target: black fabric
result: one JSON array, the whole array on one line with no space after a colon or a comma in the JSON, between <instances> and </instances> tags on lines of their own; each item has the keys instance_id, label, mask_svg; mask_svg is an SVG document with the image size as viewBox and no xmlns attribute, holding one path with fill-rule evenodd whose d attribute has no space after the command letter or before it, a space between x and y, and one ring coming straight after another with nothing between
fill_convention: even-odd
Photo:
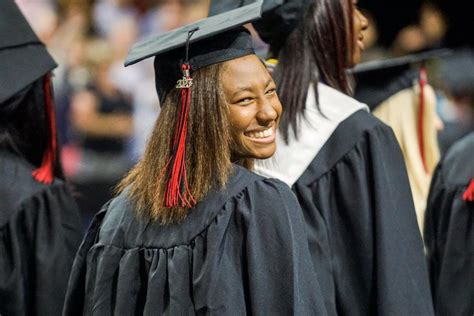
<instances>
[{"instance_id":1,"label":"black fabric","mask_svg":"<svg viewBox=\"0 0 474 316\"><path fill-rule=\"evenodd\" d=\"M474 131L455 144L450 149L439 164L434 174L430 191L425 218L425 242L428 254L431 283L436 314L449 316L453 315L470 316L474 314L474 257L474 203L464 201L462 196L474 174Z\"/></svg>"},{"instance_id":2,"label":"black fabric","mask_svg":"<svg viewBox=\"0 0 474 316\"><path fill-rule=\"evenodd\" d=\"M173 225L158 225L135 217L135 211L124 192L107 204L94 220L76 258L68 289L64 315L251 315L325 315L317 278L312 267L304 233L304 225L297 201L287 186L276 180L265 180L237 166L225 189L211 194L194 208L183 222Z\"/></svg>"},{"instance_id":3,"label":"black fabric","mask_svg":"<svg viewBox=\"0 0 474 316\"><path fill-rule=\"evenodd\" d=\"M2 0L0 3L1 20L0 18L0 49L9 48L17 46L21 46L27 44L41 44L38 38L33 31L17 6L13 0Z\"/></svg>"},{"instance_id":4,"label":"black fabric","mask_svg":"<svg viewBox=\"0 0 474 316\"><path fill-rule=\"evenodd\" d=\"M0 3L0 100L0 106L8 99L51 70L57 66L54 61L32 30L18 8L14 1L10 0L2 0Z\"/></svg>"},{"instance_id":5,"label":"black fabric","mask_svg":"<svg viewBox=\"0 0 474 316\"><path fill-rule=\"evenodd\" d=\"M360 73L355 73L355 79L357 83L354 95L355 99L368 105L371 110L373 110L386 100L400 91L412 87L417 82L419 75L419 71L414 69L410 69L408 65L404 67L400 67L380 70L376 72Z\"/></svg>"},{"instance_id":6,"label":"black fabric","mask_svg":"<svg viewBox=\"0 0 474 316\"><path fill-rule=\"evenodd\" d=\"M60 315L64 299L67 283L67 278L70 272L76 250L78 249L81 237L80 230L81 223L79 213L67 185L59 179L55 179L52 185L45 185L37 182L30 176L34 168L20 157L2 150L0 156L0 314L6 316L41 315L48 316Z\"/></svg>"},{"instance_id":7,"label":"black fabric","mask_svg":"<svg viewBox=\"0 0 474 316\"><path fill-rule=\"evenodd\" d=\"M37 87L34 87L38 84L32 83L34 84L28 85L19 91L14 95L4 102L0 107L0 122L4 123L7 122L13 112L17 111L22 104L26 101L33 89L37 89Z\"/></svg>"},{"instance_id":8,"label":"black fabric","mask_svg":"<svg viewBox=\"0 0 474 316\"><path fill-rule=\"evenodd\" d=\"M299 201L305 215L310 250L317 272L329 315L432 315L433 311L426 264L421 237L418 227L403 158L392 130L366 111L357 111L340 124L304 173L292 187Z\"/></svg>"}]
</instances>

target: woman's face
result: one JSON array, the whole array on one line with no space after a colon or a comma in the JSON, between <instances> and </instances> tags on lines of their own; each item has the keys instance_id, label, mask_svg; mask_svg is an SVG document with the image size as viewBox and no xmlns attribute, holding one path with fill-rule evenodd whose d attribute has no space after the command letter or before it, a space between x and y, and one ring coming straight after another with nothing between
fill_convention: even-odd
<instances>
[{"instance_id":1,"label":"woman's face","mask_svg":"<svg viewBox=\"0 0 474 316\"><path fill-rule=\"evenodd\" d=\"M358 0L351 0L353 7L353 25L352 44L351 42L352 50L352 59L349 66L353 67L359 63L360 63L362 50L364 49L363 37L363 31L367 29L369 25L368 21L364 15L360 12L357 6Z\"/></svg>"},{"instance_id":2,"label":"woman's face","mask_svg":"<svg viewBox=\"0 0 474 316\"><path fill-rule=\"evenodd\" d=\"M225 63L222 75L222 85L226 101L229 107L230 120L234 145L232 149L233 159L255 158L260 159L270 158L274 153L276 149L275 137L282 109L282 107L276 92L276 85L263 64L256 55L248 55Z\"/></svg>"}]
</instances>

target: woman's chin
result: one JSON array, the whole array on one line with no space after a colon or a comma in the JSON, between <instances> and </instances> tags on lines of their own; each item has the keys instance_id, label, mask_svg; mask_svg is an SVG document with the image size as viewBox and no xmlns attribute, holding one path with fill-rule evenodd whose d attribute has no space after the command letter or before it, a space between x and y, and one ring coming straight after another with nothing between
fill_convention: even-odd
<instances>
[{"instance_id":1,"label":"woman's chin","mask_svg":"<svg viewBox=\"0 0 474 316\"><path fill-rule=\"evenodd\" d=\"M265 147L269 147L267 148L261 148L258 150L253 151L253 157L251 158L258 159L266 159L270 158L274 155L276 148L277 147L273 144Z\"/></svg>"}]
</instances>

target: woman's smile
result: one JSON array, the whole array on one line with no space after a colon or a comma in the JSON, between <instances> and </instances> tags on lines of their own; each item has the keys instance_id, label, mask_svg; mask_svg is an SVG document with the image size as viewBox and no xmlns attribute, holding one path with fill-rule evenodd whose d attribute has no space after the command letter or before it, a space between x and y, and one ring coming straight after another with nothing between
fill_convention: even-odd
<instances>
[{"instance_id":1,"label":"woman's smile","mask_svg":"<svg viewBox=\"0 0 474 316\"><path fill-rule=\"evenodd\" d=\"M244 135L253 142L266 144L273 143L275 140L276 133L275 126L273 126L268 128L249 131L245 132Z\"/></svg>"}]
</instances>

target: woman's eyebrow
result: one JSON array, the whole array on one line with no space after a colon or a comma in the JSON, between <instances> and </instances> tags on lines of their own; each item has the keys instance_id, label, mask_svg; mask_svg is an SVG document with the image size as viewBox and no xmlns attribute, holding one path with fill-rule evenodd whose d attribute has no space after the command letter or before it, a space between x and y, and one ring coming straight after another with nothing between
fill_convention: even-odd
<instances>
[{"instance_id":1,"label":"woman's eyebrow","mask_svg":"<svg viewBox=\"0 0 474 316\"><path fill-rule=\"evenodd\" d=\"M273 79L271 78L270 77L265 85L266 89L273 81Z\"/></svg>"}]
</instances>

